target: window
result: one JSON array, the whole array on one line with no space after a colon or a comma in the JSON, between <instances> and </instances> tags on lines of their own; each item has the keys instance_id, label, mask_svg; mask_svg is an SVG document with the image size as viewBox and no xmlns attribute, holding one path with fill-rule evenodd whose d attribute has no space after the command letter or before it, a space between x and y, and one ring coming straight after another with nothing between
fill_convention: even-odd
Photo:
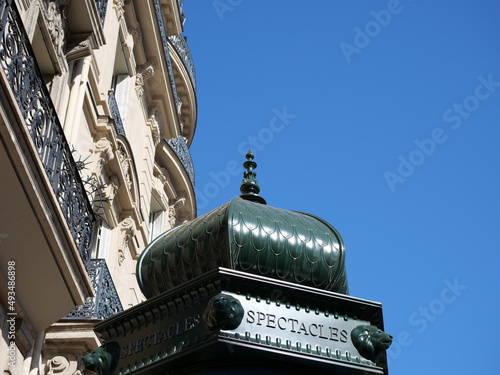
<instances>
[{"instance_id":1,"label":"window","mask_svg":"<svg viewBox=\"0 0 500 375\"><path fill-rule=\"evenodd\" d=\"M101 225L99 226L96 238L96 245L94 249L93 258L106 259L108 255L110 245L111 233L111 229L105 222L101 222Z\"/></svg>"},{"instance_id":2,"label":"window","mask_svg":"<svg viewBox=\"0 0 500 375\"><path fill-rule=\"evenodd\" d=\"M165 209L161 203L160 199L153 193L151 201L151 209L149 217L149 236L148 240L150 242L163 233L164 229L164 222L166 213Z\"/></svg>"}]
</instances>

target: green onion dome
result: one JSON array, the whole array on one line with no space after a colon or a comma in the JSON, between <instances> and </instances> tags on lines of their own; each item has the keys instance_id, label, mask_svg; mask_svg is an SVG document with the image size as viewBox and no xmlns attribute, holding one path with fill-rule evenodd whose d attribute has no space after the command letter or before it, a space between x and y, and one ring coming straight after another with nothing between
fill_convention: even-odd
<instances>
[{"instance_id":1,"label":"green onion dome","mask_svg":"<svg viewBox=\"0 0 500 375\"><path fill-rule=\"evenodd\" d=\"M309 214L284 210L266 205L264 199L257 195L260 189L255 178L253 155L249 152L247 156L245 179L241 186L242 196L234 198L228 203L194 220L167 231L154 240L142 253L137 264L137 278L142 291L147 298L154 296L171 289L211 270L221 267L331 291L347 294L348 288L345 267L345 252L343 242L338 232L328 222Z\"/></svg>"}]
</instances>

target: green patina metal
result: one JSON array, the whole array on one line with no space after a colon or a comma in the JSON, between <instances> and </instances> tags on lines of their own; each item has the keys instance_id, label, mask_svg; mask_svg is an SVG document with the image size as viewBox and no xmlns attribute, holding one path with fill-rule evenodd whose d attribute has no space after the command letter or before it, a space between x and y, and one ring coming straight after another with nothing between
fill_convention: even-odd
<instances>
[{"instance_id":1,"label":"green patina metal","mask_svg":"<svg viewBox=\"0 0 500 375\"><path fill-rule=\"evenodd\" d=\"M266 205L264 199L258 195L260 189L255 178L253 155L249 150L244 166L246 170L241 188L242 196L233 198L230 202L192 221L166 232L153 241L142 253L137 266L138 283L146 297L152 297L166 291L218 267L222 267L331 291L348 294L348 287L345 266L345 252L343 242L338 232L326 221L309 214L284 210Z\"/></svg>"},{"instance_id":2,"label":"green patina metal","mask_svg":"<svg viewBox=\"0 0 500 375\"><path fill-rule=\"evenodd\" d=\"M247 200L254 201L262 204L266 204L266 201L261 197L257 194L260 192L260 187L256 178L256 174L254 170L258 165L253 161L254 157L253 151L249 150L246 155L247 161L242 165L246 170L243 175L244 179L240 187L241 197Z\"/></svg>"}]
</instances>

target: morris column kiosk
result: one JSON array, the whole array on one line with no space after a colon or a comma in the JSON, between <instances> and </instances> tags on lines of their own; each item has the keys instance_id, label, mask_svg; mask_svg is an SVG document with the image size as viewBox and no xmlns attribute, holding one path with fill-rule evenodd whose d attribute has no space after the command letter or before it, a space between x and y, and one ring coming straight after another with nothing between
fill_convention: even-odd
<instances>
[{"instance_id":1,"label":"morris column kiosk","mask_svg":"<svg viewBox=\"0 0 500 375\"><path fill-rule=\"evenodd\" d=\"M327 222L313 215L268 206L259 193L253 153L248 152L240 196L206 214L163 233L144 250L137 263L137 280L147 300L96 325L95 330L103 340L103 345L82 359L86 369L102 375L235 374L388 374L385 350L391 345L392 337L384 332L381 304L348 295L344 246L338 231Z\"/></svg>"}]
</instances>

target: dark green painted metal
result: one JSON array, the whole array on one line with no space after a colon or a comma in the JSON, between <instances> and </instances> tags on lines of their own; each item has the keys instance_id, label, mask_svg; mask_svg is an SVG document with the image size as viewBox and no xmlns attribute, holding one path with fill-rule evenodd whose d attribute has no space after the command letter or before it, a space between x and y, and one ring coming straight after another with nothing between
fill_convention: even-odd
<instances>
[{"instance_id":1,"label":"dark green painted metal","mask_svg":"<svg viewBox=\"0 0 500 375\"><path fill-rule=\"evenodd\" d=\"M242 165L246 170L243 175L244 179L240 187L241 197L248 200L263 204L266 204L266 200L257 194L260 192L260 187L256 178L257 174L253 171L257 167L257 163L253 161L254 157L253 151L249 150L246 155L247 161Z\"/></svg>"},{"instance_id":2,"label":"dark green painted metal","mask_svg":"<svg viewBox=\"0 0 500 375\"><path fill-rule=\"evenodd\" d=\"M151 243L142 253L137 266L138 283L146 297L155 296L218 267L222 267L331 291L347 294L348 288L345 267L345 255L343 242L338 232L324 220L308 214L289 211L235 197L228 203L192 221L164 233Z\"/></svg>"},{"instance_id":3,"label":"dark green painted metal","mask_svg":"<svg viewBox=\"0 0 500 375\"><path fill-rule=\"evenodd\" d=\"M362 357L352 341L363 339L361 329L373 325L384 331L382 308L380 303L260 276L246 272L217 268L96 324L94 330L104 342L117 342L120 348L120 359L113 375L161 375L200 374L210 370L227 370L237 368L254 369L255 374L270 368L293 369L292 373L301 374L310 372L315 374L388 375L385 351L380 352L379 364L373 363ZM230 303L230 307L221 302L221 296ZM240 304L244 315L240 322ZM364 350L365 346L357 346Z\"/></svg>"},{"instance_id":4,"label":"dark green painted metal","mask_svg":"<svg viewBox=\"0 0 500 375\"><path fill-rule=\"evenodd\" d=\"M364 357L380 365L386 365L386 360L385 351L391 346L393 337L377 327L373 325L360 325L351 331L351 339L358 352Z\"/></svg>"},{"instance_id":5,"label":"dark green painted metal","mask_svg":"<svg viewBox=\"0 0 500 375\"><path fill-rule=\"evenodd\" d=\"M111 375L116 367L119 360L120 354L120 348L118 344L114 342L108 342L99 347L91 353L87 355L82 357L82 359L85 369L93 372L99 375Z\"/></svg>"}]
</instances>

